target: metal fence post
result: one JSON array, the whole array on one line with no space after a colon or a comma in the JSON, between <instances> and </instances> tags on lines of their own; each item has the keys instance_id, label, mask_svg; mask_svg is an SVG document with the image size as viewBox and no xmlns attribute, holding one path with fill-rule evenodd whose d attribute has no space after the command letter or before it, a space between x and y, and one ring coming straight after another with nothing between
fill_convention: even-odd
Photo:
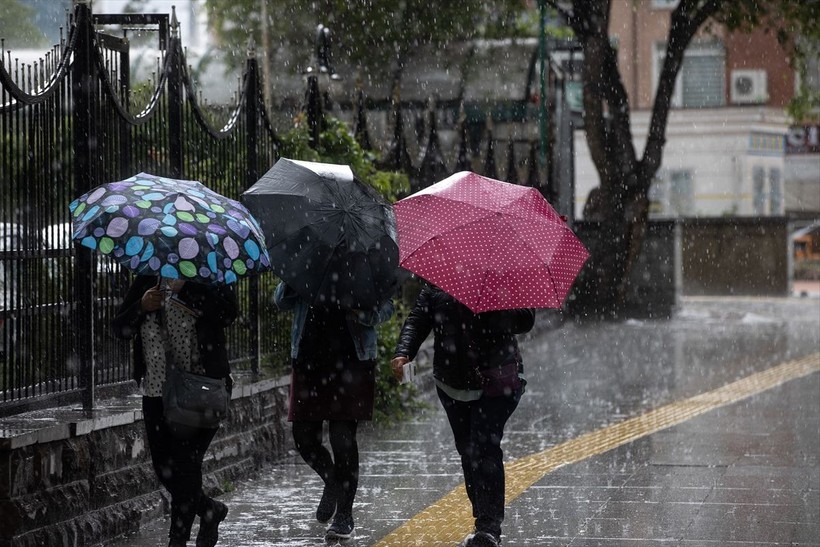
<instances>
[{"instance_id":1,"label":"metal fence post","mask_svg":"<svg viewBox=\"0 0 820 547\"><path fill-rule=\"evenodd\" d=\"M549 91L548 87L549 83L549 62L547 38L546 33L547 7L546 0L538 0L539 14L539 82L540 86L539 105L539 123L540 151L539 160L542 167L547 173L549 168L548 161L548 128L549 104L548 95Z\"/></svg>"},{"instance_id":2,"label":"metal fence post","mask_svg":"<svg viewBox=\"0 0 820 547\"><path fill-rule=\"evenodd\" d=\"M322 109L318 78L315 74L310 74L307 78L306 105L307 121L309 129L309 137L308 144L313 149L317 149L319 145L321 126Z\"/></svg>"},{"instance_id":3,"label":"metal fence post","mask_svg":"<svg viewBox=\"0 0 820 547\"><path fill-rule=\"evenodd\" d=\"M98 138L96 108L97 75L93 55L94 46L90 7L84 2L77 2L75 9L75 19L77 27L77 40L74 61L72 65L73 133L73 142L75 162L74 179L75 194L80 195L97 185L98 164L96 160ZM95 380L95 367L93 345L94 338L93 303L93 255L89 249L77 247L74 265L74 300L75 304L74 339L74 356L79 368L79 383L82 389L82 403L84 410L92 410L94 402Z\"/></svg>"},{"instance_id":4,"label":"metal fence post","mask_svg":"<svg viewBox=\"0 0 820 547\"><path fill-rule=\"evenodd\" d=\"M246 98L246 130L247 164L245 176L246 188L250 188L259 178L258 139L258 123L260 114L258 61L255 56L255 50L252 43L248 47ZM251 364L251 370L253 374L258 374L261 366L259 283L257 275L249 278L249 309Z\"/></svg>"},{"instance_id":5,"label":"metal fence post","mask_svg":"<svg viewBox=\"0 0 820 547\"><path fill-rule=\"evenodd\" d=\"M168 79L168 139L170 170L169 176L173 178L183 178L184 169L183 116L184 99L183 88L183 56L182 47L180 42L179 23L176 17L175 11L172 11L171 28L168 53L171 57Z\"/></svg>"}]
</instances>

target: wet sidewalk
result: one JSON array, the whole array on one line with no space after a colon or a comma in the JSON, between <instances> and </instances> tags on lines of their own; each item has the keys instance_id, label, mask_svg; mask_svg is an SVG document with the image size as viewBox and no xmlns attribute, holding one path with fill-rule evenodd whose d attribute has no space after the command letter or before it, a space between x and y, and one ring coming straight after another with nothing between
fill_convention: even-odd
<instances>
[{"instance_id":1,"label":"wet sidewalk","mask_svg":"<svg viewBox=\"0 0 820 547\"><path fill-rule=\"evenodd\" d=\"M521 340L528 381L527 392L508 426L504 444L508 480L504 546L597 545L820 545L820 331L820 298L685 298L673 320L565 325L555 330L543 328ZM360 441L362 478L354 510L356 532L343 546L455 546L470 530L469 506L461 486L460 466L443 412L432 398L430 408L415 419L392 427L363 426ZM236 547L324 545L324 526L312 519L322 483L295 454L220 498L232 509L221 529L220 545ZM118 547L164 547L168 523L163 521L148 524L139 534L110 543Z\"/></svg>"}]
</instances>

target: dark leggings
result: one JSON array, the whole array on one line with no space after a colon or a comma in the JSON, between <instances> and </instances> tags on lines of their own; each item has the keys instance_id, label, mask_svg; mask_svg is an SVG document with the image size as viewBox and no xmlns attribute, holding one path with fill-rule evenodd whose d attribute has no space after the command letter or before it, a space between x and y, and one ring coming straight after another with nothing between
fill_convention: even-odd
<instances>
[{"instance_id":1,"label":"dark leggings","mask_svg":"<svg viewBox=\"0 0 820 547\"><path fill-rule=\"evenodd\" d=\"M490 533L500 538L501 532L501 524L504 518L505 492L505 481L501 443L506 423L517 407L524 389L520 388L509 395L494 397L483 396L478 400L465 402L452 399L441 389L437 388L439 398L447 415L452 430L457 451L460 455L467 493L473 509L476 530Z\"/></svg>"},{"instance_id":2,"label":"dark leggings","mask_svg":"<svg viewBox=\"0 0 820 547\"><path fill-rule=\"evenodd\" d=\"M323 421L292 421L292 432L296 449L305 461L322 479L325 483L332 482L340 487L340 496L337 503L337 515L352 515L352 508L358 484L359 472L359 457L356 437L358 421L352 420L337 421L329 420L329 437L332 453L322 444L323 428Z\"/></svg>"},{"instance_id":3,"label":"dark leggings","mask_svg":"<svg viewBox=\"0 0 820 547\"><path fill-rule=\"evenodd\" d=\"M197 429L184 432L174 432L164 421L162 397L143 397L143 412L147 439L154 470L158 479L171 495L171 524L169 535L172 539L188 541L193 521L197 515L202 516L207 510L212 508L214 501L202 492L202 464L205 453L218 429Z\"/></svg>"}]
</instances>

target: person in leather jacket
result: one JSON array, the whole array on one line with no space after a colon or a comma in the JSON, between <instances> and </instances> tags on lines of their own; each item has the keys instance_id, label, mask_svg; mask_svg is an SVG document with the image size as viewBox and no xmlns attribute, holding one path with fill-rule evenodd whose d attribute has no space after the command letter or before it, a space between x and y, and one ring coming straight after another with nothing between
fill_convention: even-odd
<instances>
[{"instance_id":1,"label":"person in leather jacket","mask_svg":"<svg viewBox=\"0 0 820 547\"><path fill-rule=\"evenodd\" d=\"M391 365L396 379L401 379L404 365L414 359L420 347L431 331L434 335L433 374L439 398L446 412L453 433L457 451L460 455L467 493L473 508L475 531L462 544L470 547L500 545L501 526L504 516L504 473L501 443L505 424L516 408L524 391L523 365L516 336L532 329L535 317L534 309L520 309L492 311L476 314L438 287L425 284L402 328Z\"/></svg>"}]
</instances>

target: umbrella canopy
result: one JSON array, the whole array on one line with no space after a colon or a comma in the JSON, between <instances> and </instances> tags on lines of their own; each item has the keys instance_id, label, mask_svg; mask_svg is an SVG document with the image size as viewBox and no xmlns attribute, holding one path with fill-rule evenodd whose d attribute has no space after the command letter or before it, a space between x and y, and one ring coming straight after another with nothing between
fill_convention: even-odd
<instances>
[{"instance_id":1,"label":"umbrella canopy","mask_svg":"<svg viewBox=\"0 0 820 547\"><path fill-rule=\"evenodd\" d=\"M335 302L350 309L370 309L376 307L392 296L397 284L398 249L395 220L391 207L370 187L356 179L348 166L300 161L281 158L262 178L243 194L240 198L259 221L266 238L273 271L309 302Z\"/></svg>"},{"instance_id":2,"label":"umbrella canopy","mask_svg":"<svg viewBox=\"0 0 820 547\"><path fill-rule=\"evenodd\" d=\"M537 190L492 179L469 172L459 172L394 204L400 243L400 265L444 290L475 312L532 307L560 308L579 271L589 256L585 247Z\"/></svg>"},{"instance_id":3,"label":"umbrella canopy","mask_svg":"<svg viewBox=\"0 0 820 547\"><path fill-rule=\"evenodd\" d=\"M256 221L242 204L212 191L197 181L171 179L144 173L140 173L125 180L100 185L69 204L72 217L73 239L82 245L112 257L119 263L139 274L177 278L208 283L233 283L240 277L271 269L261 229Z\"/></svg>"}]
</instances>

